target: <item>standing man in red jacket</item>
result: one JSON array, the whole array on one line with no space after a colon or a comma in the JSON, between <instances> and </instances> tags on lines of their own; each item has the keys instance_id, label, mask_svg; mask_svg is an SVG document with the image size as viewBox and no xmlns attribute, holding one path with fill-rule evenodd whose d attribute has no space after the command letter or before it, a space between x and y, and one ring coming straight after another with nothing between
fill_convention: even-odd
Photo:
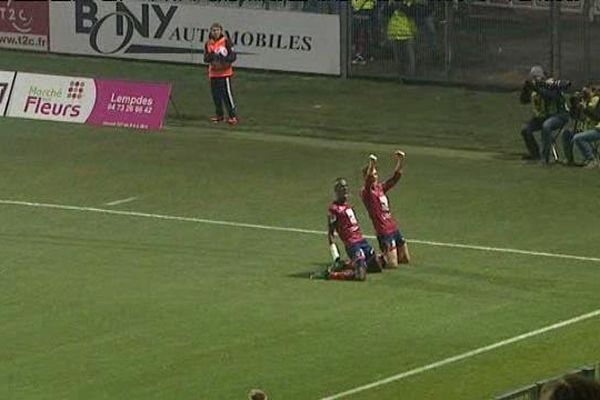
<instances>
[{"instance_id":1,"label":"standing man in red jacket","mask_svg":"<svg viewBox=\"0 0 600 400\"><path fill-rule=\"evenodd\" d=\"M227 108L228 117L227 122L231 125L236 125L238 122L231 84L231 78L233 74L232 64L236 59L236 55L231 42L224 34L223 26L219 23L213 23L210 29L209 40L206 42L204 52L204 62L209 64L208 72L210 81L212 96L216 110L216 115L211 117L211 121L217 123L225 120L224 115L223 102Z\"/></svg>"}]
</instances>

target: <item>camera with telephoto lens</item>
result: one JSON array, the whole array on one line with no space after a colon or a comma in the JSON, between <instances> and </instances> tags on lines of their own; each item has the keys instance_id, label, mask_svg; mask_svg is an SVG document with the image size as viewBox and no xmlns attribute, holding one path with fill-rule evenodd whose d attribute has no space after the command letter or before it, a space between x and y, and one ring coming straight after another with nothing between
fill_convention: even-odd
<instances>
[{"instance_id":1,"label":"camera with telephoto lens","mask_svg":"<svg viewBox=\"0 0 600 400\"><path fill-rule=\"evenodd\" d=\"M571 82L568 80L556 80L552 78L544 81L538 81L534 83L534 89L542 88L550 90L565 91L571 86Z\"/></svg>"},{"instance_id":2,"label":"camera with telephoto lens","mask_svg":"<svg viewBox=\"0 0 600 400\"><path fill-rule=\"evenodd\" d=\"M576 120L580 119L582 117L586 94L583 91L581 92L578 91L568 98L569 112L572 118Z\"/></svg>"}]
</instances>

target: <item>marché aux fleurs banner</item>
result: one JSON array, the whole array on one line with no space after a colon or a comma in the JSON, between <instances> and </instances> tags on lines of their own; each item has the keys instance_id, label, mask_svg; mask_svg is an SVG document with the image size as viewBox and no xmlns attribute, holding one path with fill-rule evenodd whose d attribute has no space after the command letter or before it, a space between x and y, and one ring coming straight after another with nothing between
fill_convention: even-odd
<instances>
[{"instance_id":1,"label":"march\u00e9 aux fleurs banner","mask_svg":"<svg viewBox=\"0 0 600 400\"><path fill-rule=\"evenodd\" d=\"M85 123L93 125L123 127L158 130L162 128L170 97L171 85L163 83L148 83L36 74L17 72L8 102L7 117L23 118L78 123ZM3 75L10 77L7 73L0 72L0 80Z\"/></svg>"}]
</instances>

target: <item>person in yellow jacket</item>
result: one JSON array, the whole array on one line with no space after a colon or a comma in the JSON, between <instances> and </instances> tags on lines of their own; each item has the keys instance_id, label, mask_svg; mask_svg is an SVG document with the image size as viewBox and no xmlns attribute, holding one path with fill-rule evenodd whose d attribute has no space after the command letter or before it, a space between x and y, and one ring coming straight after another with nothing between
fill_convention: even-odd
<instances>
[{"instance_id":1,"label":"person in yellow jacket","mask_svg":"<svg viewBox=\"0 0 600 400\"><path fill-rule=\"evenodd\" d=\"M409 17L409 5L406 0L402 2L394 1L390 1L388 5L389 9L389 18L387 28L387 37L392 43L392 47L394 62L398 65L404 64L403 73L411 76L415 74L416 65L415 50L415 39L417 31L415 21Z\"/></svg>"},{"instance_id":2,"label":"person in yellow jacket","mask_svg":"<svg viewBox=\"0 0 600 400\"><path fill-rule=\"evenodd\" d=\"M573 147L574 146L573 139L576 134L593 129L598 122L598 118L594 118L594 112L597 105L594 98L596 94L594 89L590 87L583 87L581 92L577 92L569 97L569 113L571 118L574 122L573 128L565 129L562 134L562 144L567 166L577 166L574 160Z\"/></svg>"},{"instance_id":3,"label":"person in yellow jacket","mask_svg":"<svg viewBox=\"0 0 600 400\"><path fill-rule=\"evenodd\" d=\"M376 8L377 4L376 0L352 0L351 2L353 14L352 24L354 52L352 64L365 64L367 60L371 55L369 51L374 39L373 27L376 19Z\"/></svg>"},{"instance_id":4,"label":"person in yellow jacket","mask_svg":"<svg viewBox=\"0 0 600 400\"><path fill-rule=\"evenodd\" d=\"M578 147L584 159L584 168L596 168L600 167L600 162L594 154L592 144L600 140L600 92L596 89L591 93L589 101L584 105L583 112L587 120L587 129L580 133L578 133L573 137L572 144Z\"/></svg>"},{"instance_id":5,"label":"person in yellow jacket","mask_svg":"<svg viewBox=\"0 0 600 400\"><path fill-rule=\"evenodd\" d=\"M531 81L526 81L523 87L520 95L522 104L526 104L531 103L533 114L531 118L522 128L520 132L527 149L527 154L523 155L523 159L532 161L539 160L540 156L539 147L533 133L537 131L541 131L543 123L546 118L544 100L538 93L534 92L531 86Z\"/></svg>"}]
</instances>

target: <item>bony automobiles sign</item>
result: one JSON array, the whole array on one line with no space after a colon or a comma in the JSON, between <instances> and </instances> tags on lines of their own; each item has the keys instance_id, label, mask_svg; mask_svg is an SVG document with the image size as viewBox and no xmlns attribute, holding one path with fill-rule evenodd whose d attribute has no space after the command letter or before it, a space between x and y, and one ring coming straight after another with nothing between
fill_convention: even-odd
<instances>
[{"instance_id":1,"label":"bony automobiles sign","mask_svg":"<svg viewBox=\"0 0 600 400\"><path fill-rule=\"evenodd\" d=\"M217 20L223 24L238 53L237 65L241 67L336 74L340 72L339 16L326 15L217 7L200 5L192 3L155 2L146 0L122 1L78 0L74 2L52 2L50 10L51 28L51 51L60 53L79 54L200 64L211 23Z\"/></svg>"},{"instance_id":2,"label":"bony automobiles sign","mask_svg":"<svg viewBox=\"0 0 600 400\"><path fill-rule=\"evenodd\" d=\"M140 4L139 16L125 4L121 2L114 3L115 11L99 17L99 11L97 3L91 0L75 1L75 33L89 35L89 44L94 51L101 54L113 54L123 51L124 53L141 52L145 50L151 52L156 49L161 49L161 46L143 46L132 44L134 32L142 38L162 39L173 18L178 9L177 5L165 7L158 4ZM116 39L112 44L117 47L114 48L101 49L101 39L111 35ZM162 46L162 50L170 50ZM109 30L114 29L114 34Z\"/></svg>"}]
</instances>

